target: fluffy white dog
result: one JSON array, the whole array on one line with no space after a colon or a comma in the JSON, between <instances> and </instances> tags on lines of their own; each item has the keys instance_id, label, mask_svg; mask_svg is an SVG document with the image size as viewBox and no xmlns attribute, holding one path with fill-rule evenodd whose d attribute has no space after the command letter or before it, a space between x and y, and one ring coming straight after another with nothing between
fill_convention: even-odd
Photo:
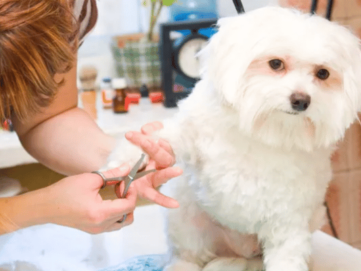
<instances>
[{"instance_id":1,"label":"fluffy white dog","mask_svg":"<svg viewBox=\"0 0 361 271\"><path fill-rule=\"evenodd\" d=\"M330 158L336 144L343 136L345 131L355 120L361 104L361 55L357 38L345 28L320 17L300 13L296 11L277 7L266 7L235 17L220 20L218 33L213 36L201 55L203 62L202 80L197 84L192 94L179 104L179 115L165 123L165 128L159 135L170 142L175 151L177 159L185 167L185 174L165 187L168 194L180 202L181 208L167 211L169 243L172 249L172 258L165 271L225 271L260 270L264 267L268 271L308 271L311 251L311 232L319 226L323 219L323 203L326 190L332 174ZM126 159L135 152L119 152Z\"/></svg>"}]
</instances>

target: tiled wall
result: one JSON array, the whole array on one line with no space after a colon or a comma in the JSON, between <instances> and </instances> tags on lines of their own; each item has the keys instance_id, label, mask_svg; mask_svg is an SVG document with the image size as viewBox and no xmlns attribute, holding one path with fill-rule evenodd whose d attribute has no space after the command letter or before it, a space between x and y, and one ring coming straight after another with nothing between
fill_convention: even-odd
<instances>
[{"instance_id":1,"label":"tiled wall","mask_svg":"<svg viewBox=\"0 0 361 271\"><path fill-rule=\"evenodd\" d=\"M361 34L361 0L334 0L334 5L332 16L332 20L336 21L340 23L351 27L357 33ZM279 0L279 2L282 6L295 7L302 10L309 12L310 10L312 0ZM317 13L320 15L325 15L328 2L328 0L318 0L318 8Z\"/></svg>"},{"instance_id":2,"label":"tiled wall","mask_svg":"<svg viewBox=\"0 0 361 271\"><path fill-rule=\"evenodd\" d=\"M345 139L340 145L339 149L333 156L334 179L331 183L327 196L327 200L337 233L342 240L360 249L361 249L361 126L355 123L347 132ZM357 34L361 37L361 0L334 0L334 7L331 19L351 28ZM311 5L311 0L279 0L280 4L284 6L292 6L309 12ZM319 0L318 14L324 15L327 7L327 0ZM330 227L328 226L324 227L325 232L331 233Z\"/></svg>"}]
</instances>

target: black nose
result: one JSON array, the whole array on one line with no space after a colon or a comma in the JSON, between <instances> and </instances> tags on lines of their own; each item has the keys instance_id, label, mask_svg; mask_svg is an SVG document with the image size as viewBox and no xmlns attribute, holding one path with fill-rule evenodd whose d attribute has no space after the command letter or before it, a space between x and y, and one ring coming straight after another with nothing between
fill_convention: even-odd
<instances>
[{"instance_id":1,"label":"black nose","mask_svg":"<svg viewBox=\"0 0 361 271\"><path fill-rule=\"evenodd\" d=\"M297 93L293 93L290 97L290 101L293 109L297 111L306 111L309 106L311 102L311 97L308 95L303 93L299 93L299 92Z\"/></svg>"}]
</instances>

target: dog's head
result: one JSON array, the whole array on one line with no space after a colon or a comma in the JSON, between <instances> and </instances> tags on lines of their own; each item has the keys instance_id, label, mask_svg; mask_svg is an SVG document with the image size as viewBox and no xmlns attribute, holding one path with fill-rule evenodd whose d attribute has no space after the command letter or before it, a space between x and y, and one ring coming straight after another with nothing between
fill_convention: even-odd
<instances>
[{"instance_id":1,"label":"dog's head","mask_svg":"<svg viewBox=\"0 0 361 271\"><path fill-rule=\"evenodd\" d=\"M361 106L361 56L358 39L346 28L322 18L279 7L267 7L250 12L240 16L220 20L218 32L201 54L205 58L202 77L212 83L224 103L237 111L240 129L251 136L271 145L310 150L320 147L328 147L342 138L345 131L356 118Z\"/></svg>"}]
</instances>

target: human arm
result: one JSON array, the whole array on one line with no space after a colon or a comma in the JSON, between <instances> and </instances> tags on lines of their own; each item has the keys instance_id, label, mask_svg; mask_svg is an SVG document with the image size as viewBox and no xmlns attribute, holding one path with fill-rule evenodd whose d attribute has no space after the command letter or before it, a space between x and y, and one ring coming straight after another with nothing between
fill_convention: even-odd
<instances>
[{"instance_id":1,"label":"human arm","mask_svg":"<svg viewBox=\"0 0 361 271\"><path fill-rule=\"evenodd\" d=\"M15 129L23 145L28 152L40 162L50 168L65 175L76 174L98 170L104 166L107 162L109 156L115 148L121 153L125 153L125 147L128 145L126 140L116 140L112 137L105 134L88 114L81 109L77 107L78 92L76 86L76 68L74 68L64 75L57 75L57 81L65 80L65 84L60 87L56 97L50 106L46 108L42 108L42 111L31 117L22 121L14 117ZM153 130L146 132L149 127L156 129L162 128L154 124L150 124L143 127L141 135L137 137L136 145L144 148L142 149L152 157L153 161L157 161L158 167L161 171L142 178L136 183L142 183L142 180L151 180L152 187L148 187L148 194L144 197L165 207L178 207L176 202L161 196L155 189L158 186L171 178L178 176L182 173L180 169L172 167L175 161L174 156L170 148L166 150L158 144L154 144L151 148L143 146L147 142L148 136ZM129 162L126 154L123 162ZM141 194L143 189L139 189Z\"/></svg>"},{"instance_id":2,"label":"human arm","mask_svg":"<svg viewBox=\"0 0 361 271\"><path fill-rule=\"evenodd\" d=\"M130 188L125 199L107 200L103 200L99 194L99 190L103 184L102 178L95 174L87 173L66 178L48 187L27 193L16 197L0 199L0 234L8 233L20 229L40 224L51 223L71 227L94 234L107 231L117 230L132 223L133 219L133 211L136 205L136 190L133 184ZM129 174L130 169L127 164L125 167L118 168L104 173L106 177L123 176ZM115 222L123 218L123 214L128 214L126 221L120 224ZM116 186L116 193L120 194L120 187Z\"/></svg>"},{"instance_id":3,"label":"human arm","mask_svg":"<svg viewBox=\"0 0 361 271\"><path fill-rule=\"evenodd\" d=\"M21 121L15 117L13 121L15 129L25 149L35 158L40 162L50 168L65 175L76 174L97 170L105 164L108 156L115 144L114 138L105 134L97 125L93 119L84 111L77 107L78 93L76 83L76 63L73 63L73 67L69 72L64 75L56 75L56 82L63 80L65 83L59 88L55 99L47 108L41 108L41 112Z\"/></svg>"}]
</instances>

